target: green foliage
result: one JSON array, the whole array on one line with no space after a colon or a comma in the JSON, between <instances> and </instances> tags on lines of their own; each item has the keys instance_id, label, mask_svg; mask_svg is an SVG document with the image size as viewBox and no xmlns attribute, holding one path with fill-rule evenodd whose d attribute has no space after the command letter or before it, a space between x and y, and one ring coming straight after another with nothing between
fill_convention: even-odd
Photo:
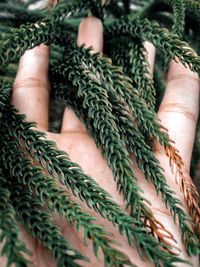
<instances>
[{"instance_id":1,"label":"green foliage","mask_svg":"<svg viewBox=\"0 0 200 267\"><path fill-rule=\"evenodd\" d=\"M136 266L120 249L104 227L96 224L96 218L83 211L82 206L69 198L71 192L103 217L110 221L128 241L131 247L136 246L141 259L147 258L157 266L171 267L184 260L170 253L171 248L162 237L163 232L168 240L175 241L171 235L155 218L140 189L129 156L130 152L134 154L138 165L147 180L152 183L179 226L188 255L199 255L200 245L190 218L183 210L181 203L167 183L159 162L155 157L152 150L152 140L157 139L164 148L171 161L169 149L181 160L167 133L156 119L155 106L159 104L164 86L163 78L165 70L161 64L171 59L178 59L200 75L200 57L184 40L189 40L192 46L199 52L198 35L200 2L196 0L129 0L118 0L102 1L88 0L62 0L56 7L39 10L30 10L30 6L39 1L35 0L23 1L13 1L5 0L0 3L0 147L1 151L0 188L0 241L4 243L0 253L8 258L7 265L20 267L29 265L25 254L29 253L21 239L17 221L21 222L27 230L34 237L51 252L59 267L70 266L82 266L75 262L87 261L86 257L72 247L66 238L62 236L60 228L52 223L52 214L56 212L70 224L75 224L77 231L84 230L85 246L91 239L97 259L100 249L103 253L105 266ZM73 108L79 118L83 120L89 133L95 141L112 172L118 190L122 193L129 212L129 216L93 178L85 174L77 163L71 161L67 153L58 150L55 143L47 140L45 134L34 129L35 124L26 121L25 115L20 115L10 103L12 83L15 76L19 59L27 49L32 48L42 43L52 45L50 74L52 97ZM111 59L99 54L91 54L91 50L83 46L78 48L75 43L77 28L82 18L87 16L88 12L100 18L105 25L105 52ZM160 61L156 61L154 77L151 78L144 42L151 41L160 51ZM64 189L58 186L56 178L67 188ZM195 146L195 153L199 154L199 149ZM194 168L199 162L194 160Z\"/></svg>"},{"instance_id":2,"label":"green foliage","mask_svg":"<svg viewBox=\"0 0 200 267\"><path fill-rule=\"evenodd\" d=\"M72 267L76 267L81 266L73 261L78 260L88 260L78 252L71 247L67 240L63 237L59 228L51 222L51 215L47 212L43 211L43 206L39 200L35 199L31 193L22 186L14 182L11 189L11 196L12 202L16 210L18 218L24 225L27 230L35 237L47 248L50 250L54 259L57 260L57 266L61 267L68 266Z\"/></svg>"},{"instance_id":3,"label":"green foliage","mask_svg":"<svg viewBox=\"0 0 200 267\"><path fill-rule=\"evenodd\" d=\"M1 256L6 256L7 260L6 267L10 267L13 263L14 264L18 267L24 266L24 267L28 266L28 261L24 260L23 254L28 254L29 252L25 247L24 243L19 239L21 239L19 233L20 232L18 228L17 223L15 216L15 210L11 203L9 190L6 187L6 179L2 171L2 169L0 169L0 232L1 230L0 238L0 242L3 242L4 244L1 250Z\"/></svg>"},{"instance_id":4,"label":"green foliage","mask_svg":"<svg viewBox=\"0 0 200 267\"><path fill-rule=\"evenodd\" d=\"M31 160L27 158L27 153L19 150L19 144L12 142L12 138L16 136L6 129L10 134L8 140L6 140L1 144L2 152L4 155L3 164L6 169L10 170L9 174L11 178L17 180L20 184L28 187L30 193L34 192L39 198L42 203L46 203L50 210L58 212L62 218L64 216L71 225L76 221L76 226L79 232L82 226L84 229L84 236L86 246L89 239L92 239L95 254L98 258L98 248L101 248L104 253L105 258L104 260L107 264L109 263L115 266L120 266L123 264L129 264L129 266L133 266L125 255L116 249L112 248L110 244L115 243L114 240L110 239L108 234L103 227L93 224L92 222L96 218L82 211L80 206L70 199L69 195L64 190L59 188L54 178L50 176L45 175L43 169L32 165Z\"/></svg>"},{"instance_id":5,"label":"green foliage","mask_svg":"<svg viewBox=\"0 0 200 267\"><path fill-rule=\"evenodd\" d=\"M23 138L24 144L30 154L35 157L38 161L43 166L54 176L54 173L57 173L61 183L71 188L73 193L79 196L81 200L86 201L87 205L95 210L112 222L113 224L118 226L120 233L126 235L131 246L133 246L133 237L134 237L142 258L143 253L151 260L156 262L159 267L161 261L166 266L173 266L172 263L181 260L175 257L170 257L169 254L159 249L161 245L153 238L146 235L146 231L141 227L137 220L132 217L129 217L109 196L106 192L102 189L89 177L83 174L83 173L77 164L70 162L67 156L64 152L60 152L54 149L53 144L49 141L43 140L44 134L31 130L30 128L32 124L25 122L23 116L17 114L14 109L9 108L9 113L5 113L5 121L7 121L7 128L12 136L13 135L17 138L19 146L22 138ZM31 146L30 141L33 141ZM10 114L11 116L9 121Z\"/></svg>"},{"instance_id":6,"label":"green foliage","mask_svg":"<svg viewBox=\"0 0 200 267\"><path fill-rule=\"evenodd\" d=\"M146 52L142 43L140 40L127 41L122 39L122 42L116 42L116 40L110 45L111 47L109 50L109 56L113 59L113 64L124 67L123 68L124 73L128 75L129 77L133 77L133 82L140 94L140 97L147 103L148 107L154 109L155 105L155 90L152 79L150 74L149 65L147 61L147 57ZM114 50L113 48L114 45Z\"/></svg>"},{"instance_id":7,"label":"green foliage","mask_svg":"<svg viewBox=\"0 0 200 267\"><path fill-rule=\"evenodd\" d=\"M171 5L173 10L174 20L172 29L174 33L178 35L180 38L184 34L185 18L185 4L184 0L169 0L169 5Z\"/></svg>"},{"instance_id":8,"label":"green foliage","mask_svg":"<svg viewBox=\"0 0 200 267\"><path fill-rule=\"evenodd\" d=\"M145 175L146 179L154 184L157 193L161 193L162 197L165 201L167 207L170 207L170 210L175 220L178 216L181 231L190 252L198 241L193 239L193 232L191 232L189 225L190 220L181 208L181 203L167 184L159 163L152 152L150 147L146 144L143 136L138 130L136 122L134 122L129 110L119 97L127 99L120 94L126 90L123 86L125 78L122 75L121 69L112 67L107 60L102 59L97 55L91 55L88 49L80 48L75 48L66 51L67 60L63 66L61 62L57 64L56 72L64 74L63 81L69 80L74 87L77 87L77 91L73 90L72 94L77 95L76 106L72 108L77 107L83 118L86 126L95 139L98 146L100 146L103 156L107 159L108 165L112 168L114 177L116 177L115 169L118 169L123 183L121 182L119 177L117 183L120 192L122 192L131 208L131 215L135 217L140 215L137 209L135 214L134 207L136 204L136 193L131 196L131 190L132 182L128 180L120 169L121 164L126 171L124 161L127 155L120 152L120 157L117 152L114 156L113 151L120 151L120 141L114 134L119 130L119 135L124 142L130 152L135 154L138 165ZM142 204L142 215L147 219L151 219L149 216L149 208ZM107 112L102 107L108 107L108 101L113 104ZM79 73L76 77L75 69L79 61L81 64L76 69L80 69ZM109 138L114 135L117 142L118 147L115 148L115 142ZM99 111L96 107L99 99L105 101L97 106L102 108ZM111 122L112 128L105 124L112 118L114 119ZM78 61L73 66L73 58ZM83 78L86 72L89 79ZM84 91L84 97L82 92L81 94L79 87ZM106 114L113 114L114 116L107 117ZM113 146L108 147L108 143L113 143ZM101 87L101 92L98 91L99 84ZM57 87L58 95L61 88ZM70 97L66 94L65 101ZM132 92L135 90L131 88L130 91ZM100 132L95 130L100 128ZM84 84L80 83L84 80ZM98 113L103 115L98 116ZM102 97L100 93L104 94ZM105 92L103 90L105 86Z\"/></svg>"}]
</instances>

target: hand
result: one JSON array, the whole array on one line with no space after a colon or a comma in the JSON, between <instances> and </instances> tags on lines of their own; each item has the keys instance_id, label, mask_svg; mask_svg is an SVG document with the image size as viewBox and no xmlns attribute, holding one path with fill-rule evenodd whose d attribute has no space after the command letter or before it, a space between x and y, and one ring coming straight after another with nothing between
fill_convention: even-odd
<instances>
[{"instance_id":1,"label":"hand","mask_svg":"<svg viewBox=\"0 0 200 267\"><path fill-rule=\"evenodd\" d=\"M114 200L124 208L125 204L121 196L117 191L111 172L96 146L92 138L88 135L84 126L75 115L73 111L67 108L65 110L62 123L61 133L57 134L48 132L49 96L50 89L47 75L48 71L49 49L45 44L40 46L26 52L21 58L17 75L14 86L12 101L21 113L26 114L28 121L36 121L38 130L47 132L47 138L56 142L59 149L64 150L70 155L71 160L77 162L83 169L85 173L91 176L106 190L113 196ZM189 170L194 139L195 129L198 115L199 99L199 83L198 76L187 69L179 63L171 62L168 77L167 87L164 98L159 109L158 116L162 123L169 131L170 137L175 141L177 149L179 150L187 169ZM178 243L177 245L182 251L180 257L187 259L192 262L194 266L198 266L197 258L188 258L181 240L180 232L177 225L174 225L173 220L169 212L156 194L154 188L151 184L147 183L133 158L133 164L139 186L144 190L145 196L152 204L152 209L156 217L174 236ZM88 46L92 46L97 53L103 51L103 30L101 22L93 16L84 20L80 26L78 36L78 44L84 43ZM91 263L83 265L89 267L95 265L99 267L103 266L103 261L99 262L93 254L92 244L90 242L89 247L85 247L82 234L77 233L75 229L55 216L54 222L60 225L63 233L72 244L72 245L90 258ZM89 209L84 204L84 209L97 216L99 223L105 225L108 231L114 234L114 239L119 241L123 245L120 249L126 253L134 263L141 267L150 266L154 266L150 263L141 261L136 250L131 249L125 237L121 236L116 229L111 224ZM24 240L33 253L31 260L38 267L52 267L56 266L48 252L23 230L24 234ZM160 146L155 144L156 149L155 154L165 171L166 179L183 203L185 205L182 194L176 184L175 179L171 172L169 165L169 160ZM150 63L152 70L155 51L151 44L146 44Z\"/></svg>"}]
</instances>

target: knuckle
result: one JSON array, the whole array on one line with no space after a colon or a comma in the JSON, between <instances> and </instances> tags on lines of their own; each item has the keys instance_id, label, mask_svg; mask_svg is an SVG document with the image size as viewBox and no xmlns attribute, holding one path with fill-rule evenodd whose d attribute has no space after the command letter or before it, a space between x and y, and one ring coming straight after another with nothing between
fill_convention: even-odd
<instances>
[{"instance_id":1,"label":"knuckle","mask_svg":"<svg viewBox=\"0 0 200 267\"><path fill-rule=\"evenodd\" d=\"M183 104L181 104L177 102L168 102L161 106L160 113L166 113L179 114L183 115L184 119L186 119L196 123L198 119L198 114L192 111L192 109L190 107Z\"/></svg>"},{"instance_id":2,"label":"knuckle","mask_svg":"<svg viewBox=\"0 0 200 267\"><path fill-rule=\"evenodd\" d=\"M198 76L194 73L179 73L181 74L177 74L173 76L168 77L168 78L167 82L169 83L173 83L177 86L179 87L185 84L191 83L190 84L194 83L192 84L197 84L199 87L199 80Z\"/></svg>"},{"instance_id":3,"label":"knuckle","mask_svg":"<svg viewBox=\"0 0 200 267\"><path fill-rule=\"evenodd\" d=\"M47 86L48 85L41 80L41 79L33 77L29 77L29 78L19 80L14 83L13 88L13 92L18 90L19 89L25 88L25 89L29 88L27 89L36 88L46 88Z\"/></svg>"}]
</instances>

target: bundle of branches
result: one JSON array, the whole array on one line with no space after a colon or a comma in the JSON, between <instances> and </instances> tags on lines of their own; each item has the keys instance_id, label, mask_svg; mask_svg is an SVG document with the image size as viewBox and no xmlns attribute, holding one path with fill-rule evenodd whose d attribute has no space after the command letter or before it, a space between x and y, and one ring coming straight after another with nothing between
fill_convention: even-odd
<instances>
[{"instance_id":1,"label":"bundle of branches","mask_svg":"<svg viewBox=\"0 0 200 267\"><path fill-rule=\"evenodd\" d=\"M7 258L7 266L29 266L25 254L30 253L21 239L18 222L22 223L28 231L50 251L57 262L57 266L81 266L81 261L87 261L86 257L72 247L69 241L62 236L60 229L51 222L51 213L56 212L70 223L76 224L78 230L84 229L85 241L92 240L96 257L100 248L104 256L105 266L135 266L128 257L113 245L114 241L102 226L95 224L94 217L83 211L81 205L72 200L66 192L71 192L102 216L118 227L120 233L126 236L131 247L136 244L141 258L146 257L157 266L176 266L177 262L185 262L171 252L170 243L164 242L172 237L168 232L155 218L150 208L141 195L128 153L134 153L138 164L147 180L153 184L179 226L185 246L189 255L198 255L200 250L199 242L200 232L200 211L198 205L198 194L191 180L187 176L183 162L173 142L156 117L155 111L163 92L164 77L169 59L178 59L200 75L200 58L197 54L200 49L199 18L200 0L111 0L107 1L83 0L73 0L51 1L45 6L33 9L39 0L5 0L0 3L0 136L0 220L1 254ZM52 92L52 99L56 99L74 109L75 113L83 120L89 133L94 139L113 174L118 190L122 193L127 204L127 212L123 211L114 201L105 190L96 183L93 178L85 174L77 163L72 162L66 153L57 149L54 143L47 140L44 133L34 130L34 123L27 122L25 115L20 115L10 102L13 81L16 74L18 61L27 49L32 48L42 43L52 46L50 72ZM105 34L110 36L105 39L105 52L107 56L92 53L83 46L78 47L75 40L78 26L82 18L92 13L104 22ZM163 147L172 166L177 172L177 181L184 195L191 219L185 212L179 200L167 183L161 167L152 150L152 142L155 138ZM143 41L151 41L159 51L153 79L150 74ZM193 174L198 163L199 147L198 142L195 146L195 158L193 162ZM62 189L56 182L57 177L68 188ZM34 165L35 160L38 164Z\"/></svg>"}]
</instances>

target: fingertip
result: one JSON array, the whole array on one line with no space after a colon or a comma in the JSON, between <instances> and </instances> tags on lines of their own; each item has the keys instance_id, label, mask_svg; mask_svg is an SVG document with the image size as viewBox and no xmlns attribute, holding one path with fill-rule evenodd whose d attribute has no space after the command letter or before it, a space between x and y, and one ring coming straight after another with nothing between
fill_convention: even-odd
<instances>
[{"instance_id":1,"label":"fingertip","mask_svg":"<svg viewBox=\"0 0 200 267\"><path fill-rule=\"evenodd\" d=\"M35 59L45 61L43 62L48 63L49 59L50 50L49 46L48 46L44 44L40 44L40 45L35 47L31 49L26 50L26 51L22 57L20 59L20 63L21 65L25 63L29 63L30 61Z\"/></svg>"},{"instance_id":2,"label":"fingertip","mask_svg":"<svg viewBox=\"0 0 200 267\"><path fill-rule=\"evenodd\" d=\"M198 79L198 74L194 72L191 71L188 66L184 66L179 60L171 60L170 62L169 69L167 77L168 81L174 79L176 77L181 77L179 76L183 77L186 76L191 78L195 78Z\"/></svg>"},{"instance_id":3,"label":"fingertip","mask_svg":"<svg viewBox=\"0 0 200 267\"><path fill-rule=\"evenodd\" d=\"M45 84L46 88L48 85L48 77L49 59L50 49L47 45L43 44L39 44L41 45L35 47L31 49L28 49L20 59L19 65L16 78L15 80L15 84L16 84L21 81L27 79L36 79L41 81L41 83Z\"/></svg>"},{"instance_id":4,"label":"fingertip","mask_svg":"<svg viewBox=\"0 0 200 267\"><path fill-rule=\"evenodd\" d=\"M91 46L93 48L94 52L102 52L103 50L103 25L100 19L97 18L93 16L91 16L86 18L80 23L78 33L78 38L77 42L78 46L85 44L87 48Z\"/></svg>"},{"instance_id":5,"label":"fingertip","mask_svg":"<svg viewBox=\"0 0 200 267\"><path fill-rule=\"evenodd\" d=\"M156 51L155 46L151 43L147 41L145 41L144 44L144 46L147 52L147 57L149 65L149 70L151 75L153 74L154 66Z\"/></svg>"}]
</instances>

